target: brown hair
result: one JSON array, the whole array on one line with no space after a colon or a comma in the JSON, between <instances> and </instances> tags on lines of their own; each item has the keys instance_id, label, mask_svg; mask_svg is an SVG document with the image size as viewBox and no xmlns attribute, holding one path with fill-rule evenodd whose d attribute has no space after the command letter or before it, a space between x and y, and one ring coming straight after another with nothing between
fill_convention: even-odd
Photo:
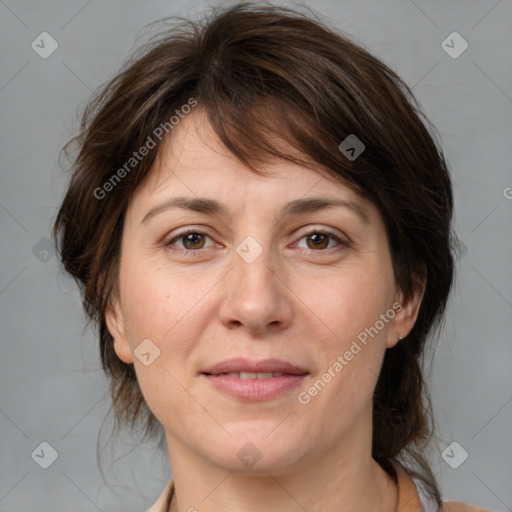
<instances>
[{"instance_id":1,"label":"brown hair","mask_svg":"<svg viewBox=\"0 0 512 512\"><path fill-rule=\"evenodd\" d=\"M80 285L86 313L98 325L102 367L110 377L117 426L143 424L145 433L154 436L162 429L143 399L133 367L117 358L105 321L105 311L116 289L124 214L135 190L149 172L161 145L154 135L162 125L171 136L170 118L193 98L206 114L214 130L226 147L254 172L260 172L255 165L275 156L316 169L323 169L373 202L384 215L396 282L408 299L424 279L427 284L417 320L408 337L387 351L374 396L373 457L393 475L389 462L410 453L416 462L408 469L426 482L440 503L439 490L422 450L431 433L429 402L424 386L421 365L426 336L441 325L454 274L451 222L453 201L450 177L441 151L409 88L386 65L312 15L274 6L244 3L210 15L202 22L180 21L142 47L112 80L91 100L83 115L80 134L65 145L66 154L71 144L79 146L70 182L53 229L64 267ZM352 161L337 146L352 133L366 145L361 155ZM126 164L137 149L147 144L150 136L157 146L128 171ZM285 151L276 141L285 140L301 153Z\"/></svg>"}]
</instances>

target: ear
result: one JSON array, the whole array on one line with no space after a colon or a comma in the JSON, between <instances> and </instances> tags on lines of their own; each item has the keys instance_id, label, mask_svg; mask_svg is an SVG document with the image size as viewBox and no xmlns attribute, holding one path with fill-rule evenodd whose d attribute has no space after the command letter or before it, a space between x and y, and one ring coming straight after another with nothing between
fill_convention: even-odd
<instances>
[{"instance_id":1,"label":"ear","mask_svg":"<svg viewBox=\"0 0 512 512\"><path fill-rule=\"evenodd\" d=\"M409 298L405 300L402 292L397 292L396 296L396 300L392 307L395 311L394 326L388 330L388 335L386 345L387 348L392 348L397 344L400 338L406 338L414 326L417 318L426 287L426 278L416 285L413 295Z\"/></svg>"},{"instance_id":2,"label":"ear","mask_svg":"<svg viewBox=\"0 0 512 512\"><path fill-rule=\"evenodd\" d=\"M107 309L105 316L107 327L113 339L113 343L114 349L118 357L124 362L128 364L133 362L133 355L127 338L124 320L120 305L118 299L112 299L112 300Z\"/></svg>"}]
</instances>

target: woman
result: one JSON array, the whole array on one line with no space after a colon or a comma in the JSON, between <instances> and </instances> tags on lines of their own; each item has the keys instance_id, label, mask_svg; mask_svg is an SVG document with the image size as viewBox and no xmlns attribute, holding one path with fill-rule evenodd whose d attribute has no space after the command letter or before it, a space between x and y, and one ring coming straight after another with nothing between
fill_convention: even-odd
<instances>
[{"instance_id":1,"label":"woman","mask_svg":"<svg viewBox=\"0 0 512 512\"><path fill-rule=\"evenodd\" d=\"M85 112L73 175L54 226L64 267L80 284L86 311L98 325L102 364L109 377L118 426L143 424L147 435L164 433L173 477L150 512L223 511L473 511L478 509L444 501L422 450L432 433L420 365L427 336L440 326L453 280L452 187L444 158L424 123L407 86L386 65L318 21L287 9L243 3L214 15L202 25L183 23L152 41L95 99Z\"/></svg>"}]
</instances>

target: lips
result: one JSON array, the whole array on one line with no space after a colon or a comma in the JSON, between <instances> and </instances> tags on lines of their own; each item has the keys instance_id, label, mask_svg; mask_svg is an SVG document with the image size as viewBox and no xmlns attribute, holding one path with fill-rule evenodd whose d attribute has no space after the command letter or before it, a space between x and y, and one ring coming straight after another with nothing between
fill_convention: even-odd
<instances>
[{"instance_id":1,"label":"lips","mask_svg":"<svg viewBox=\"0 0 512 512\"><path fill-rule=\"evenodd\" d=\"M310 372L298 366L286 361L275 359L269 359L261 361L252 361L245 359L231 359L214 365L201 373L215 389L239 400L248 401L262 401L274 399L285 395L301 384Z\"/></svg>"}]
</instances>

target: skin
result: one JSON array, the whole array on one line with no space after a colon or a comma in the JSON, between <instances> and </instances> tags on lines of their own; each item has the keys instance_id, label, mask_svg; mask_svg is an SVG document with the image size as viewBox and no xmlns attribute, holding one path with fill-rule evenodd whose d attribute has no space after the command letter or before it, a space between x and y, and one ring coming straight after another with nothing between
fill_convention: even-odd
<instances>
[{"instance_id":1,"label":"skin","mask_svg":"<svg viewBox=\"0 0 512 512\"><path fill-rule=\"evenodd\" d=\"M152 412L164 426L176 492L170 511L229 511L395 511L398 493L392 480L371 457L372 396L385 351L407 335L415 323L423 290L406 302L395 283L385 225L378 209L346 186L312 170L276 159L263 166L269 176L259 176L245 168L219 141L199 109L181 121L129 205L124 225L118 291L106 316L117 356L126 363L133 363L142 392ZM260 402L242 402L215 389L200 373L212 364L234 357L253 359L281 358L310 371L302 386L271 400ZM373 324L397 302L404 306L307 405L299 402L298 393L309 388L346 352L357 335ZM336 207L280 218L276 215L285 203L305 197L327 197L356 202L369 216L366 224L348 207ZM141 222L150 209L175 196L214 198L226 206L227 215L212 215L179 209L167 209ZM240 257L235 248L248 236L253 237L264 251L250 264ZM148 367L133 355L135 348L148 338L161 352ZM248 441L254 444L262 457L253 467L246 467L236 455ZM327 229L349 246L324 237L315 245L309 236ZM207 235L196 239L176 238L187 226Z\"/></svg>"}]
</instances>

